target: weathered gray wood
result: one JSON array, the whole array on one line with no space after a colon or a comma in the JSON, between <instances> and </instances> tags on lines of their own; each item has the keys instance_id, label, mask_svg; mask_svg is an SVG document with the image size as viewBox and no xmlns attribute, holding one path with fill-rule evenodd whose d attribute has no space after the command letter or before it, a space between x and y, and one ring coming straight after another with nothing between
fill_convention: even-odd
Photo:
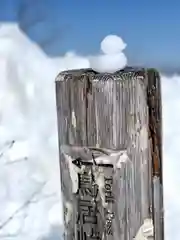
<instances>
[{"instance_id":1,"label":"weathered gray wood","mask_svg":"<svg viewBox=\"0 0 180 240\"><path fill-rule=\"evenodd\" d=\"M65 240L89 240L93 239L116 240L132 240L135 236L137 240L140 233L139 229L147 219L153 219L155 234L155 240L163 240L163 216L162 173L161 132L161 102L160 79L158 73L153 70L127 68L114 74L98 74L89 69L68 71L60 73L56 80L56 89L60 158L61 180L64 210Z\"/></svg>"}]
</instances>

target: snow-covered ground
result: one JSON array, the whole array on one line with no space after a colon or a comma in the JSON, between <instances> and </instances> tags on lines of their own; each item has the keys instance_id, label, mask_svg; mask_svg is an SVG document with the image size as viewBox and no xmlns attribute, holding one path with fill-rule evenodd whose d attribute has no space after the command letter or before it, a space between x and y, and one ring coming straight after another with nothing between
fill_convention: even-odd
<instances>
[{"instance_id":1,"label":"snow-covered ground","mask_svg":"<svg viewBox=\"0 0 180 240\"><path fill-rule=\"evenodd\" d=\"M27 240L57 240L61 234L62 216L59 175L56 114L55 93L55 87L54 80L59 71L67 69L88 67L92 60L91 58L82 57L73 52L69 52L64 56L54 59L48 58L36 44L32 42L21 32L16 24L2 24L0 30L0 204L1 208L0 213L0 239ZM162 76L163 113L164 137L164 175L166 238L168 240L180 240L180 234L177 229L180 224L180 175L178 171L180 166L179 156L180 154L180 130L179 126L180 120L180 77L176 76L168 77ZM104 46L109 48L109 42L107 41ZM126 59L124 57L122 65L126 63Z\"/></svg>"},{"instance_id":2,"label":"snow-covered ground","mask_svg":"<svg viewBox=\"0 0 180 240\"><path fill-rule=\"evenodd\" d=\"M0 238L6 239L26 239L32 240L36 239L40 236L48 235L52 227L62 223L60 198L59 173L56 122L55 95L54 80L61 66L46 57L42 51L22 34L16 25L3 25L0 29L0 157L0 204L1 208L0 213Z\"/></svg>"}]
</instances>

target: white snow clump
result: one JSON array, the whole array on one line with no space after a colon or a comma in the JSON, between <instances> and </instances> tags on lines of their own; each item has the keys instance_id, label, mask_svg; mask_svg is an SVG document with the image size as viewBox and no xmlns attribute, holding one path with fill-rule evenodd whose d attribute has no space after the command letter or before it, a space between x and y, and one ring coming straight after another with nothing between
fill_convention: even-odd
<instances>
[{"instance_id":1,"label":"white snow clump","mask_svg":"<svg viewBox=\"0 0 180 240\"><path fill-rule=\"evenodd\" d=\"M90 63L90 67L95 71L99 73L105 73L105 72L109 73L113 73L124 68L127 64L127 59L125 55L122 51L126 48L126 45L121 38L115 35L108 35L102 40L101 45L101 50L103 53L103 54L96 56L90 57L89 59Z\"/></svg>"}]
</instances>

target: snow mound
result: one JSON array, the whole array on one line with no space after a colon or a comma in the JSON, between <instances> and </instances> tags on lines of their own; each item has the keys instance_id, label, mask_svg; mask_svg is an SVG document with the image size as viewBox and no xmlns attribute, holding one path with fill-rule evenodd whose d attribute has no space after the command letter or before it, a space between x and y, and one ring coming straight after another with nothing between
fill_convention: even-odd
<instances>
[{"instance_id":1,"label":"snow mound","mask_svg":"<svg viewBox=\"0 0 180 240\"><path fill-rule=\"evenodd\" d=\"M62 211L60 204L61 200L60 192L58 154L56 110L54 81L57 74L61 71L73 68L83 68L89 67L89 61L88 57L77 56L74 52L70 52L63 56L53 59L48 58L39 48L36 44L32 43L19 29L17 25L9 24L2 24L0 30L0 70L1 74L0 83L0 203L1 207L0 214L0 239L29 240L43 239L41 240L59 239L61 235ZM180 224L180 203L179 195L180 176L178 170L180 166L179 160L180 150L179 146L180 138L179 124L180 120L180 98L179 94L180 84L180 77L176 75L177 76L169 77L162 76L163 124L164 150L163 148L164 162L165 224L165 234L168 240L172 239L176 240L180 240L180 235L177 229ZM116 38L119 48L114 44L111 51L112 36L102 42L101 47L106 54L89 59L92 67L99 72L113 72L124 67L127 62L125 55L121 52L124 48L122 42Z\"/></svg>"}]
</instances>

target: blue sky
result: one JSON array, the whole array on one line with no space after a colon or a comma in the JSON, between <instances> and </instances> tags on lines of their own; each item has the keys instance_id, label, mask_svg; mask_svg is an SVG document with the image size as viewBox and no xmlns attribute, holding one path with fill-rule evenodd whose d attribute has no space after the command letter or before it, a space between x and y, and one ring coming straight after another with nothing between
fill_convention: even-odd
<instances>
[{"instance_id":1,"label":"blue sky","mask_svg":"<svg viewBox=\"0 0 180 240\"><path fill-rule=\"evenodd\" d=\"M126 51L131 64L147 64L153 66L175 68L180 65L180 1L160 0L153 0L149 1L141 0L123 0L39 0L0 0L0 21L18 21L20 26L23 30L30 38L38 43L48 55L56 56L63 54L69 50L75 50L81 54L93 54L99 52L99 44L103 37L109 34L114 34L121 35L128 45Z\"/></svg>"}]
</instances>

